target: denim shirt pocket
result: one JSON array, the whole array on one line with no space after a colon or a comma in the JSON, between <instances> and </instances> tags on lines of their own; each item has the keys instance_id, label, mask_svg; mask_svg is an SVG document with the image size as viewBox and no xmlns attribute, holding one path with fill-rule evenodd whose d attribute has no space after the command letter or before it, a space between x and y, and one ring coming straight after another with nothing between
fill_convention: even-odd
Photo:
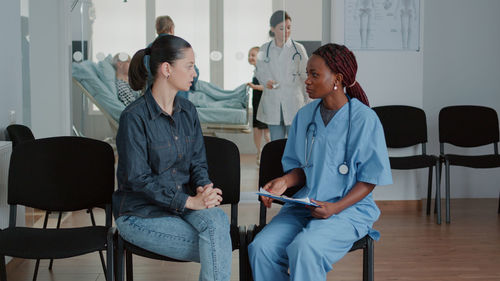
<instances>
[{"instance_id":1,"label":"denim shirt pocket","mask_svg":"<svg viewBox=\"0 0 500 281\"><path fill-rule=\"evenodd\" d=\"M194 136L190 136L186 135L185 137L184 135L184 141L182 155L183 153L182 158L185 158L185 160L189 160L192 158L192 154L194 150L193 147L195 140Z\"/></svg>"},{"instance_id":2,"label":"denim shirt pocket","mask_svg":"<svg viewBox=\"0 0 500 281\"><path fill-rule=\"evenodd\" d=\"M172 166L176 159L177 154L175 145L174 145L168 141L161 141L159 142L153 142L149 143L148 154L149 152L149 159L153 172L159 174L163 172Z\"/></svg>"}]
</instances>

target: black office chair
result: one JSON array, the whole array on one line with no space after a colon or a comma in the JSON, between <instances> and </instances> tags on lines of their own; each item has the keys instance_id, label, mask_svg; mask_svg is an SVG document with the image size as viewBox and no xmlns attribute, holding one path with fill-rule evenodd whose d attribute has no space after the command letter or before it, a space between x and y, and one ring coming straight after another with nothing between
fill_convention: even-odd
<instances>
[{"instance_id":1,"label":"black office chair","mask_svg":"<svg viewBox=\"0 0 500 281\"><path fill-rule=\"evenodd\" d=\"M440 153L445 166L446 206L446 222L450 224L450 165L474 168L493 168L500 167L500 156L498 152L499 130L498 116L495 110L491 108L480 106L451 106L442 108L439 114L439 129ZM446 154L444 148L445 142L460 147L476 147L491 144L493 144L493 154L483 155L468 155Z\"/></svg>"},{"instance_id":2,"label":"black office chair","mask_svg":"<svg viewBox=\"0 0 500 281\"><path fill-rule=\"evenodd\" d=\"M273 179L284 175L281 161L284 151L286 143L286 139L281 139L267 143L262 150L261 159L259 170L259 187L263 186L268 182ZM374 249L373 240L368 234L366 236L355 242L349 252L360 249L363 249L363 281L374 281ZM263 229L266 224L266 219L267 209L261 201L260 205L259 220L259 225L252 225L248 227L246 241L247 246L252 242L254 237ZM248 277L248 280L253 280L248 254L248 249L246 249L245 273ZM302 187L293 187L287 189L284 194L287 196L291 197ZM283 204L282 203L274 199L273 203Z\"/></svg>"},{"instance_id":3,"label":"black office chair","mask_svg":"<svg viewBox=\"0 0 500 281\"><path fill-rule=\"evenodd\" d=\"M240 158L239 151L236 145L229 140L208 136L204 136L209 177L216 187L220 188L223 192L223 200L220 204L231 204L230 229L233 250L237 249L246 248L245 238L246 232L246 227L242 226L238 226L238 205L240 198ZM120 281L124 280L123 271L123 253L125 250L126 258L126 271L127 281L133 281L133 269L132 254L153 259L177 262L186 262L151 252L126 241L120 236L118 231L117 252L117 280ZM245 259L243 259L240 251L240 280L246 280L242 270Z\"/></svg>"},{"instance_id":4,"label":"black office chair","mask_svg":"<svg viewBox=\"0 0 500 281\"><path fill-rule=\"evenodd\" d=\"M398 157L389 157L391 169L410 170L424 168L428 168L428 180L427 201L426 214L430 216L430 210L432 190L433 167L436 172L436 189L435 212L437 211L437 224L441 224L440 187L440 180L439 157L426 154L427 135L426 114L422 109L410 106L398 105L390 105L372 108L377 114L383 126L386 143L388 148L405 148L415 146L421 144L422 147L421 154L417 155Z\"/></svg>"},{"instance_id":5,"label":"black office chair","mask_svg":"<svg viewBox=\"0 0 500 281\"><path fill-rule=\"evenodd\" d=\"M35 138L32 132L29 127L23 125L17 124L11 124L6 129L10 138L12 142L13 149L16 149L17 146L22 143L35 140ZM36 261L33 277L33 281L36 281L40 262L39 258ZM46 211L44 219L43 228L47 228L48 221L51 211ZM104 257L102 251L99 251L99 255L103 269L104 271L106 267ZM92 225L96 226L94 215L92 209L86 210L90 215ZM58 217L56 228L60 228L62 217L62 212L59 212ZM48 270L52 270L53 264L53 259L50 259Z\"/></svg>"},{"instance_id":6,"label":"black office chair","mask_svg":"<svg viewBox=\"0 0 500 281\"><path fill-rule=\"evenodd\" d=\"M10 207L9 227L0 231L0 280L6 281L5 256L9 256L30 259L55 259L72 257L97 251L107 250L107 258L108 266L105 272L107 280L113 281L113 242L114 228L112 228L111 199L114 188L114 156L112 148L106 143L90 139L74 137L56 137L35 140L19 144L12 152L9 170L8 189L8 203ZM50 229L45 229L16 226L16 217L17 205L21 205L54 212L65 211L74 211L91 208L100 205L106 205L106 226L96 226Z\"/></svg>"}]
</instances>

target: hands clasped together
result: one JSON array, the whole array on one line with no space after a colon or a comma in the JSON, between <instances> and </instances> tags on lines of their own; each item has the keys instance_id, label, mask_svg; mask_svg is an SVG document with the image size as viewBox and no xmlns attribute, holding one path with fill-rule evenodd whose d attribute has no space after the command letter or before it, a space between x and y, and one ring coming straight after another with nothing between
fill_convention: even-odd
<instances>
[{"instance_id":1,"label":"hands clasped together","mask_svg":"<svg viewBox=\"0 0 500 281\"><path fill-rule=\"evenodd\" d=\"M194 196L189 196L186 202L186 208L195 210L199 210L208 208L212 208L221 204L222 200L222 190L218 188L214 188L212 183L202 186L197 187L196 192L198 193Z\"/></svg>"}]
</instances>

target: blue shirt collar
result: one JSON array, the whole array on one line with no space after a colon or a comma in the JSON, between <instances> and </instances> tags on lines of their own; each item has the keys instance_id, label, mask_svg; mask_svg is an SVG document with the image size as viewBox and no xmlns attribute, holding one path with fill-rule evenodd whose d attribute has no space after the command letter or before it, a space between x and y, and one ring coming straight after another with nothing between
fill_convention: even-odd
<instances>
[{"instance_id":1,"label":"blue shirt collar","mask_svg":"<svg viewBox=\"0 0 500 281\"><path fill-rule=\"evenodd\" d=\"M148 87L144 95L146 103L150 116L151 119L153 120L159 117L161 114L168 115L168 114L163 111L156 101L152 95L151 87ZM174 99L173 110L173 115L177 112L184 110L179 101L179 99L177 95Z\"/></svg>"}]
</instances>

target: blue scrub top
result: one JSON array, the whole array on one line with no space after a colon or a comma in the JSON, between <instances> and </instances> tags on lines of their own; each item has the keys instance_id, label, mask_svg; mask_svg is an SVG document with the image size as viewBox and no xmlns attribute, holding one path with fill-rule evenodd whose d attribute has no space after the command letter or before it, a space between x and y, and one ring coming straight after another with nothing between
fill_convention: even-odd
<instances>
[{"instance_id":1,"label":"blue scrub top","mask_svg":"<svg viewBox=\"0 0 500 281\"><path fill-rule=\"evenodd\" d=\"M351 100L351 129L346 158L349 168L349 173L345 175L340 174L338 168L344 161L348 126L349 122L349 103L345 104L325 126L318 109L314 117L317 128L317 132L309 161L312 166L303 168L306 176L306 185L296 193L294 197L309 197L315 200L333 202L338 201L346 195L358 181L361 181L377 185L387 185L392 184L392 177L383 128L375 112L355 98ZM312 121L314 110L322 100L318 99L301 108L295 117L290 130L282 161L284 171L287 172L295 168L299 168L305 165L305 149L307 125ZM370 194L360 201L336 215L350 220L358 230L367 231L378 218L381 213ZM368 231L374 239L378 239L378 233ZM309 146L311 142L312 131L307 135Z\"/></svg>"}]
</instances>

